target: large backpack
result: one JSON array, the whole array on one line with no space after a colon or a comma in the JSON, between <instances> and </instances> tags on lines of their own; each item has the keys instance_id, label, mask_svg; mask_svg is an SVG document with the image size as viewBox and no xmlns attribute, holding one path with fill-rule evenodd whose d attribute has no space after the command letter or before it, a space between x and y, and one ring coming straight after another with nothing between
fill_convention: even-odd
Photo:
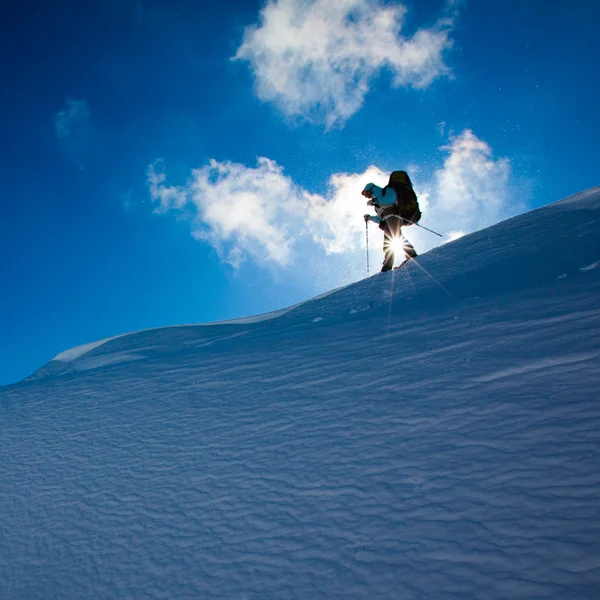
<instances>
[{"instance_id":1,"label":"large backpack","mask_svg":"<svg viewBox=\"0 0 600 600\"><path fill-rule=\"evenodd\" d=\"M384 189L384 194L387 187L391 188L396 192L397 198L397 202L395 206L395 211L400 217L413 223L417 223L421 217L421 212L418 204L418 200L413 188L412 183L408 175L405 171L395 171L391 173L388 185Z\"/></svg>"}]
</instances>

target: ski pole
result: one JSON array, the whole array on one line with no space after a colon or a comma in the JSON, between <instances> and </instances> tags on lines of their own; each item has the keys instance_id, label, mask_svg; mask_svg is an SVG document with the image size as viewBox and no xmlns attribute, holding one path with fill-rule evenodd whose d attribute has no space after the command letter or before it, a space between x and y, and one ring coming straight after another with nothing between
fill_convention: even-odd
<instances>
[{"instance_id":1,"label":"ski pole","mask_svg":"<svg viewBox=\"0 0 600 600\"><path fill-rule=\"evenodd\" d=\"M368 278L370 274L369 255L369 247L368 226L368 221L365 221L366 231L366 244L367 272L367 276Z\"/></svg>"},{"instance_id":2,"label":"ski pole","mask_svg":"<svg viewBox=\"0 0 600 600\"><path fill-rule=\"evenodd\" d=\"M407 219L402 219L406 222L417 226L436 235L440 237L443 237L443 235L432 230L419 224L420 223L414 223L414 222Z\"/></svg>"}]
</instances>

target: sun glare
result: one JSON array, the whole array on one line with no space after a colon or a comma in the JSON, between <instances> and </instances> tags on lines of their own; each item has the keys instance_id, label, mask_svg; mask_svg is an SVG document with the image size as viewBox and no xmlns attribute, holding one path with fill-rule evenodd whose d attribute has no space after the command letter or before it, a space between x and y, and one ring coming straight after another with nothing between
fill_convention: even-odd
<instances>
[{"instance_id":1,"label":"sun glare","mask_svg":"<svg viewBox=\"0 0 600 600\"><path fill-rule=\"evenodd\" d=\"M391 247L397 259L404 259L403 238L399 237L396 237L391 240Z\"/></svg>"}]
</instances>

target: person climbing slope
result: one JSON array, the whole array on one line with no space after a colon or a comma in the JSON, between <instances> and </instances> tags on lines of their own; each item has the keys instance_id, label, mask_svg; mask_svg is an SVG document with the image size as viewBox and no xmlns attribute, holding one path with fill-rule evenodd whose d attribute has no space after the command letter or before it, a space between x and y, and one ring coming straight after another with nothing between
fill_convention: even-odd
<instances>
[{"instance_id":1,"label":"person climbing slope","mask_svg":"<svg viewBox=\"0 0 600 600\"><path fill-rule=\"evenodd\" d=\"M418 201L408 174L404 171L394 171L390 176L388 185L382 188L370 182L366 185L362 193L368 200L367 205L375 208L376 216L365 214L364 219L367 224L370 220L377 223L384 233L384 240L383 244L384 260L381 272L392 270L394 263L396 249L402 248L406 260L417 257L417 253L412 245L402 234L402 227L417 223L421 217Z\"/></svg>"}]
</instances>

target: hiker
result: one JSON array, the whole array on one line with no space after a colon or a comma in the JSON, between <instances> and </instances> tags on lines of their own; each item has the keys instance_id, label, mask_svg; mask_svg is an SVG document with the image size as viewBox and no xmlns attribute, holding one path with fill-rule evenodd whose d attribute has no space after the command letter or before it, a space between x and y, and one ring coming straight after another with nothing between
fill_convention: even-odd
<instances>
[{"instance_id":1,"label":"hiker","mask_svg":"<svg viewBox=\"0 0 600 600\"><path fill-rule=\"evenodd\" d=\"M366 223L370 221L377 223L384 233L383 251L385 256L381 272L389 271L393 268L395 257L395 251L400 243L404 252L406 260L417 257L417 253L412 245L402 234L402 227L417 223L421 217L416 194L413 189L410 179L405 171L394 171L390 176L389 184L382 188L370 182L366 185L361 194L368 199L367 206L373 206L377 216L363 215Z\"/></svg>"}]
</instances>

